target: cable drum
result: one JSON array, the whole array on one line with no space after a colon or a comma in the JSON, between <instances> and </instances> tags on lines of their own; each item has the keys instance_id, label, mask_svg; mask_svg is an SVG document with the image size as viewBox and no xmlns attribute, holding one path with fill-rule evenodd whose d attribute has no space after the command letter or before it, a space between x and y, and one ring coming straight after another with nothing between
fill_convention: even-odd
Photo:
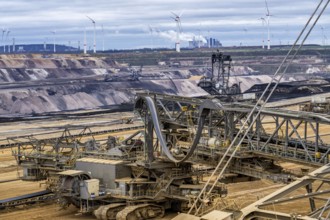
<instances>
[{"instance_id":1,"label":"cable drum","mask_svg":"<svg viewBox=\"0 0 330 220\"><path fill-rule=\"evenodd\" d=\"M200 105L199 110L199 116L197 126L196 134L192 144L185 156L179 159L174 156L170 150L164 137L165 137L162 131L162 125L160 121L157 107L153 98L146 96L146 97L142 96L138 97L135 103L135 111L141 116L142 120L146 120L147 116L150 117L155 132L160 144L162 151L166 156L169 160L175 163L181 163L189 159L192 155L196 148L199 143L204 127L205 121L211 110L222 110L223 108L221 104L218 100L209 100L211 99L206 100ZM147 146L147 148L153 148L153 146Z\"/></svg>"}]
</instances>

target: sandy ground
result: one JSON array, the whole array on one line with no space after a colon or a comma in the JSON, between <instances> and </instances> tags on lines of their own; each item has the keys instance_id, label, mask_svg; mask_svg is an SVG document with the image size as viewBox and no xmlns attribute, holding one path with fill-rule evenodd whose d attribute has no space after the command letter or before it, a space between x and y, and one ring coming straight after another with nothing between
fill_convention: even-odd
<instances>
[{"instance_id":1,"label":"sandy ground","mask_svg":"<svg viewBox=\"0 0 330 220\"><path fill-rule=\"evenodd\" d=\"M112 113L95 116L84 117L77 120L73 119L49 120L40 120L24 122L3 123L0 129L1 138L0 143L7 143L6 138L21 136L29 134L33 134L39 139L53 136L57 137L61 136L64 127L77 126L76 131L71 131L72 135L76 132L80 133L84 126L90 126L92 131L96 131L110 129L133 126L128 124L120 124L112 125L108 123L115 120L123 120L125 123L125 119L133 116L133 114L123 112L121 113ZM0 149L0 200L3 199L40 191L45 189L44 181L36 182L31 182L18 180L22 174L22 170L16 166L16 161L11 152L17 148ZM90 215L77 215L78 211L75 207L70 207L65 210L60 210L56 204L38 204L27 207L19 207L14 209L4 210L0 211L0 219L48 219L96 219ZM112 133L111 135L119 137L124 137L136 131L135 130L129 131ZM106 139L109 134L104 134L100 135L95 135L94 138L98 140ZM86 137L81 140L84 141L92 137ZM140 125L141 123L137 122L133 125ZM54 132L50 135L48 133L50 132Z\"/></svg>"},{"instance_id":2,"label":"sandy ground","mask_svg":"<svg viewBox=\"0 0 330 220\"><path fill-rule=\"evenodd\" d=\"M0 219L16 220L18 218L21 220L35 219L36 220L46 220L50 219L63 220L86 219L90 220L95 219L92 215L86 215L76 214L79 210L72 206L64 210L59 208L56 204L44 204L42 205L35 205L31 207L21 207L14 210L8 210L0 212ZM236 208L241 208L274 191L279 188L283 186L282 184L275 184L270 182L259 180L260 181L249 182L245 182L232 184L228 184L228 189L231 195L224 199L224 201L229 207ZM19 191L24 192L24 187L27 192L26 187L28 185L23 185L18 181L13 183L14 187L19 185ZM177 214L173 213L169 213L162 219L169 219L173 218ZM39 188L37 183L31 183L32 188L28 191ZM0 185L0 195L2 192L2 188L9 189L1 183ZM251 185L252 183L255 189L251 189ZM249 199L247 201L247 195Z\"/></svg>"},{"instance_id":3,"label":"sandy ground","mask_svg":"<svg viewBox=\"0 0 330 220\"><path fill-rule=\"evenodd\" d=\"M264 180L259 180L255 181L249 182L244 182L228 184L227 183L228 195L224 200L225 204L229 207L228 208L235 210L238 210L245 207L250 204L284 186L283 184L277 184L273 182Z\"/></svg>"},{"instance_id":4,"label":"sandy ground","mask_svg":"<svg viewBox=\"0 0 330 220\"><path fill-rule=\"evenodd\" d=\"M0 214L0 218L2 219L11 220L18 220L16 219L27 220L31 219L36 220L45 220L54 219L58 220L77 219L95 219L93 220L97 219L90 215L81 215L77 214L78 210L74 207L68 207L70 208L64 210L60 210L58 206L55 204L42 204L44 205L39 205L31 207L22 207L18 209L16 207L15 211L10 210L6 211L2 211Z\"/></svg>"},{"instance_id":5,"label":"sandy ground","mask_svg":"<svg viewBox=\"0 0 330 220\"><path fill-rule=\"evenodd\" d=\"M4 199L17 196L26 194L27 193L31 193L41 191L45 189L42 184L44 182L32 182L17 180L18 181L13 181L1 183L0 186L0 199Z\"/></svg>"}]
</instances>

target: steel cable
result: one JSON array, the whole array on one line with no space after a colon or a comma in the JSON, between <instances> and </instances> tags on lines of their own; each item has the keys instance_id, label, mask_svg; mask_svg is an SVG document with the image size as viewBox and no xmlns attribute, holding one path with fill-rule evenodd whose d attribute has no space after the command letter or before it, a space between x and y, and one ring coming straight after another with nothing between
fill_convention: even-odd
<instances>
[{"instance_id":1,"label":"steel cable","mask_svg":"<svg viewBox=\"0 0 330 220\"><path fill-rule=\"evenodd\" d=\"M330 0L327 0L325 4L319 13L312 25L306 33L305 32L308 27L316 14L319 10L324 0L321 0L302 30L280 65L274 74L271 80L253 108L249 114L247 118L242 125L239 131L230 145L207 181L199 194L192 205L188 213L189 215L195 208L195 215L198 215L199 211L203 205L202 203L198 208L196 203L201 200L203 195L209 196L217 183L221 177L237 151L250 130L268 101L271 96L290 65L300 50L307 38L310 34L319 19L329 4ZM213 183L209 190L205 193L209 184L211 180L215 175L232 149L233 147L234 150ZM263 104L262 101L264 97L273 83L274 81L275 84L269 93ZM245 131L245 127L253 116L256 110L258 112L246 130ZM299 41L302 37L303 39L296 51L293 55L290 54L297 46ZM284 66L290 56L293 56L286 66ZM234 149L234 146L239 137L240 139L238 143ZM283 71L281 73L280 70L284 67ZM244 132L244 136L241 136L243 133Z\"/></svg>"}]
</instances>

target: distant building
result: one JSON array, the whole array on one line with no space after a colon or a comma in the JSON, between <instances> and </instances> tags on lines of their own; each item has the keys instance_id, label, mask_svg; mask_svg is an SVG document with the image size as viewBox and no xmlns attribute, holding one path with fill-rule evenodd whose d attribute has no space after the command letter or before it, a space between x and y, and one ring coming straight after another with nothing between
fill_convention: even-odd
<instances>
[{"instance_id":1,"label":"distant building","mask_svg":"<svg viewBox=\"0 0 330 220\"><path fill-rule=\"evenodd\" d=\"M194 39L194 40L188 42L189 44L189 48L196 48L205 47L205 43L202 41L198 40L198 41Z\"/></svg>"},{"instance_id":2,"label":"distant building","mask_svg":"<svg viewBox=\"0 0 330 220\"><path fill-rule=\"evenodd\" d=\"M219 40L218 40L214 38L209 38L207 44L208 44L210 48L217 48L222 47L222 45Z\"/></svg>"},{"instance_id":3,"label":"distant building","mask_svg":"<svg viewBox=\"0 0 330 220\"><path fill-rule=\"evenodd\" d=\"M209 38L209 39L205 37L205 38L207 42L203 42L202 40L196 40L195 38L191 41L187 42L189 43L189 48L209 48L207 47L213 48L217 48L222 47L222 45L219 40L218 40L214 38Z\"/></svg>"},{"instance_id":4,"label":"distant building","mask_svg":"<svg viewBox=\"0 0 330 220\"><path fill-rule=\"evenodd\" d=\"M23 46L19 46L17 52L25 52L24 47Z\"/></svg>"}]
</instances>

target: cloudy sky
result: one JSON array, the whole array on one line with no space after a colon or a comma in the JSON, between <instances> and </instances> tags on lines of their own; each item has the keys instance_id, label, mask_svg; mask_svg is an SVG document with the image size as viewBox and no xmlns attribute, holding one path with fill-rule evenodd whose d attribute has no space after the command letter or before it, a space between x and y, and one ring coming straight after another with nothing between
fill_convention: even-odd
<instances>
[{"instance_id":1,"label":"cloudy sky","mask_svg":"<svg viewBox=\"0 0 330 220\"><path fill-rule=\"evenodd\" d=\"M77 46L79 40L82 47L84 36L84 28L86 31L88 48L92 46L93 27L91 21L85 16L87 15L96 21L97 37L97 48L102 50L102 36L104 36L105 49L131 49L147 47L174 47L176 24L172 17L171 11L178 14L182 13L181 19L183 32L182 37L182 45L187 45L187 40L201 36L218 38L224 46L243 45L261 45L263 36L266 32L266 26L262 25L261 17L265 17L266 10L264 0L226 0L189 0L182 1L166 0L48 0L0 0L0 26L5 32L1 44L11 42L14 37L17 44L53 42L53 34L50 32L56 30L56 43ZM271 39L273 44L284 44L293 42L320 0L268 0L270 13L275 16L270 17ZM327 9L315 28L307 43L328 43L327 39L330 33L330 10Z\"/></svg>"}]
</instances>

